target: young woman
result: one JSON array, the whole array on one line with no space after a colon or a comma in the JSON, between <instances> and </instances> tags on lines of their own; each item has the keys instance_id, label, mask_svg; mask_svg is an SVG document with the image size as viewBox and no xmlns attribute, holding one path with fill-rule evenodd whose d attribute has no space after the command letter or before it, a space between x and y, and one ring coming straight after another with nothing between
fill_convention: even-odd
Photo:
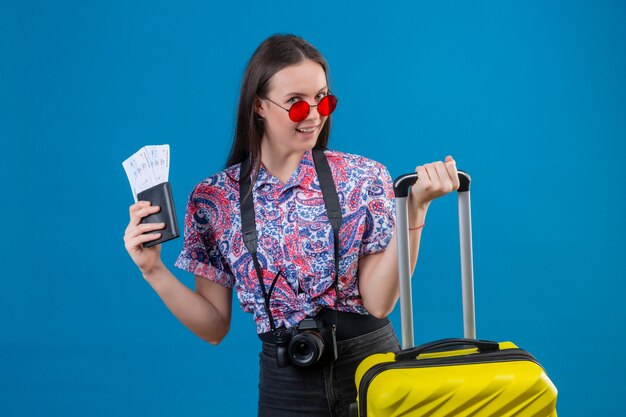
<instances>
[{"instance_id":1,"label":"young woman","mask_svg":"<svg viewBox=\"0 0 626 417\"><path fill-rule=\"evenodd\" d=\"M215 345L229 333L233 287L244 310L253 314L262 346L260 357L259 416L345 416L356 397L354 374L359 362L371 353L399 350L398 342L387 317L398 299L397 250L394 235L394 202L390 175L384 166L366 158L327 149L332 111L338 103L328 85L328 64L311 44L294 35L274 35L264 41L251 57L242 81L235 137L226 169L200 182L191 193L186 210L184 247L175 265L195 275L195 293L177 280L160 259L160 245L143 249L142 243L158 238L162 224L139 224L142 218L160 209L141 200L130 207L130 220L124 239L128 253L172 313L196 335ZM412 266L416 263L422 229L430 201L459 188L455 161L449 155L445 160L417 166L418 179L408 196ZM321 185L320 166L313 157L321 152L328 164L341 211L341 227L335 240ZM257 237L256 254L250 246L250 234L243 235L242 212L250 212ZM248 196L253 200L248 211L243 204Z\"/></svg>"}]
</instances>

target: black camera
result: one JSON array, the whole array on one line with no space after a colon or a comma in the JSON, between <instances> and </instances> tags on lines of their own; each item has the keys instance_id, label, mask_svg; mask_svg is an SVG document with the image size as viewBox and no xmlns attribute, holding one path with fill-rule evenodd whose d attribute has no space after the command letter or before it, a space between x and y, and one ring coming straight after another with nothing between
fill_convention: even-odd
<instances>
[{"instance_id":1,"label":"black camera","mask_svg":"<svg viewBox=\"0 0 626 417\"><path fill-rule=\"evenodd\" d=\"M307 367L319 361L329 361L336 360L338 356L336 338L335 328L326 326L319 318L308 318L303 319L296 330L276 329L275 333L277 362L278 367L283 367L287 366L289 361L295 365L302 367Z\"/></svg>"}]
</instances>

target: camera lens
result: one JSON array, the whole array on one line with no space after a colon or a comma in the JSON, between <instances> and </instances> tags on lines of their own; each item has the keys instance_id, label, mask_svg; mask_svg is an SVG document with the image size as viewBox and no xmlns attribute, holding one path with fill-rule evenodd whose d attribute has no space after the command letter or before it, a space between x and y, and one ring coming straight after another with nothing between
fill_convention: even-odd
<instances>
[{"instance_id":1,"label":"camera lens","mask_svg":"<svg viewBox=\"0 0 626 417\"><path fill-rule=\"evenodd\" d=\"M308 366L318 361L322 355L324 348L324 342L320 335L314 332L304 332L296 335L289 341L288 352L289 357L294 364L301 367Z\"/></svg>"}]
</instances>

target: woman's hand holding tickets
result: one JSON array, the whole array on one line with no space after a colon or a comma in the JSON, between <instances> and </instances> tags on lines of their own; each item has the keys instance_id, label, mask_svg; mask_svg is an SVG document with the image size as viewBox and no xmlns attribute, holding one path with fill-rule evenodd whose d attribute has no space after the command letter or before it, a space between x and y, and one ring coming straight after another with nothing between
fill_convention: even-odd
<instances>
[{"instance_id":1,"label":"woman's hand holding tickets","mask_svg":"<svg viewBox=\"0 0 626 417\"><path fill-rule=\"evenodd\" d=\"M418 178L416 182L411 188L411 195L409 200L411 203L411 208L414 212L427 209L431 201L458 189L460 184L459 183L458 172L456 168L456 163L451 156L446 156L445 162L439 161L430 163L416 167L416 171Z\"/></svg>"},{"instance_id":2,"label":"woman's hand holding tickets","mask_svg":"<svg viewBox=\"0 0 626 417\"><path fill-rule=\"evenodd\" d=\"M166 227L164 223L148 223L140 224L142 218L157 212L160 210L160 206L151 206L151 203L147 201L140 201L130 206L130 221L125 231L124 240L126 249L132 259L144 275L154 269L161 264L160 254L161 248L160 244L145 249L141 244L157 239L162 235L157 231ZM154 233L143 234L147 232L156 232Z\"/></svg>"}]
</instances>

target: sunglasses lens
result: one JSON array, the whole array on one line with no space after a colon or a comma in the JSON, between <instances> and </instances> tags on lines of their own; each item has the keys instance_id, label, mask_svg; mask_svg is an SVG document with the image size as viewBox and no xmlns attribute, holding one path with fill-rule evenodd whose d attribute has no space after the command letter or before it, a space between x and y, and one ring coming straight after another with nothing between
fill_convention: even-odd
<instances>
[{"instance_id":1,"label":"sunglasses lens","mask_svg":"<svg viewBox=\"0 0 626 417\"><path fill-rule=\"evenodd\" d=\"M336 97L332 95L328 95L320 100L318 107L318 111L320 115L325 116L329 116L335 109L338 101Z\"/></svg>"},{"instance_id":2,"label":"sunglasses lens","mask_svg":"<svg viewBox=\"0 0 626 417\"><path fill-rule=\"evenodd\" d=\"M303 120L308 116L310 109L309 104L305 101L298 101L291 106L289 110L289 115L290 119L294 122L299 122Z\"/></svg>"}]
</instances>

